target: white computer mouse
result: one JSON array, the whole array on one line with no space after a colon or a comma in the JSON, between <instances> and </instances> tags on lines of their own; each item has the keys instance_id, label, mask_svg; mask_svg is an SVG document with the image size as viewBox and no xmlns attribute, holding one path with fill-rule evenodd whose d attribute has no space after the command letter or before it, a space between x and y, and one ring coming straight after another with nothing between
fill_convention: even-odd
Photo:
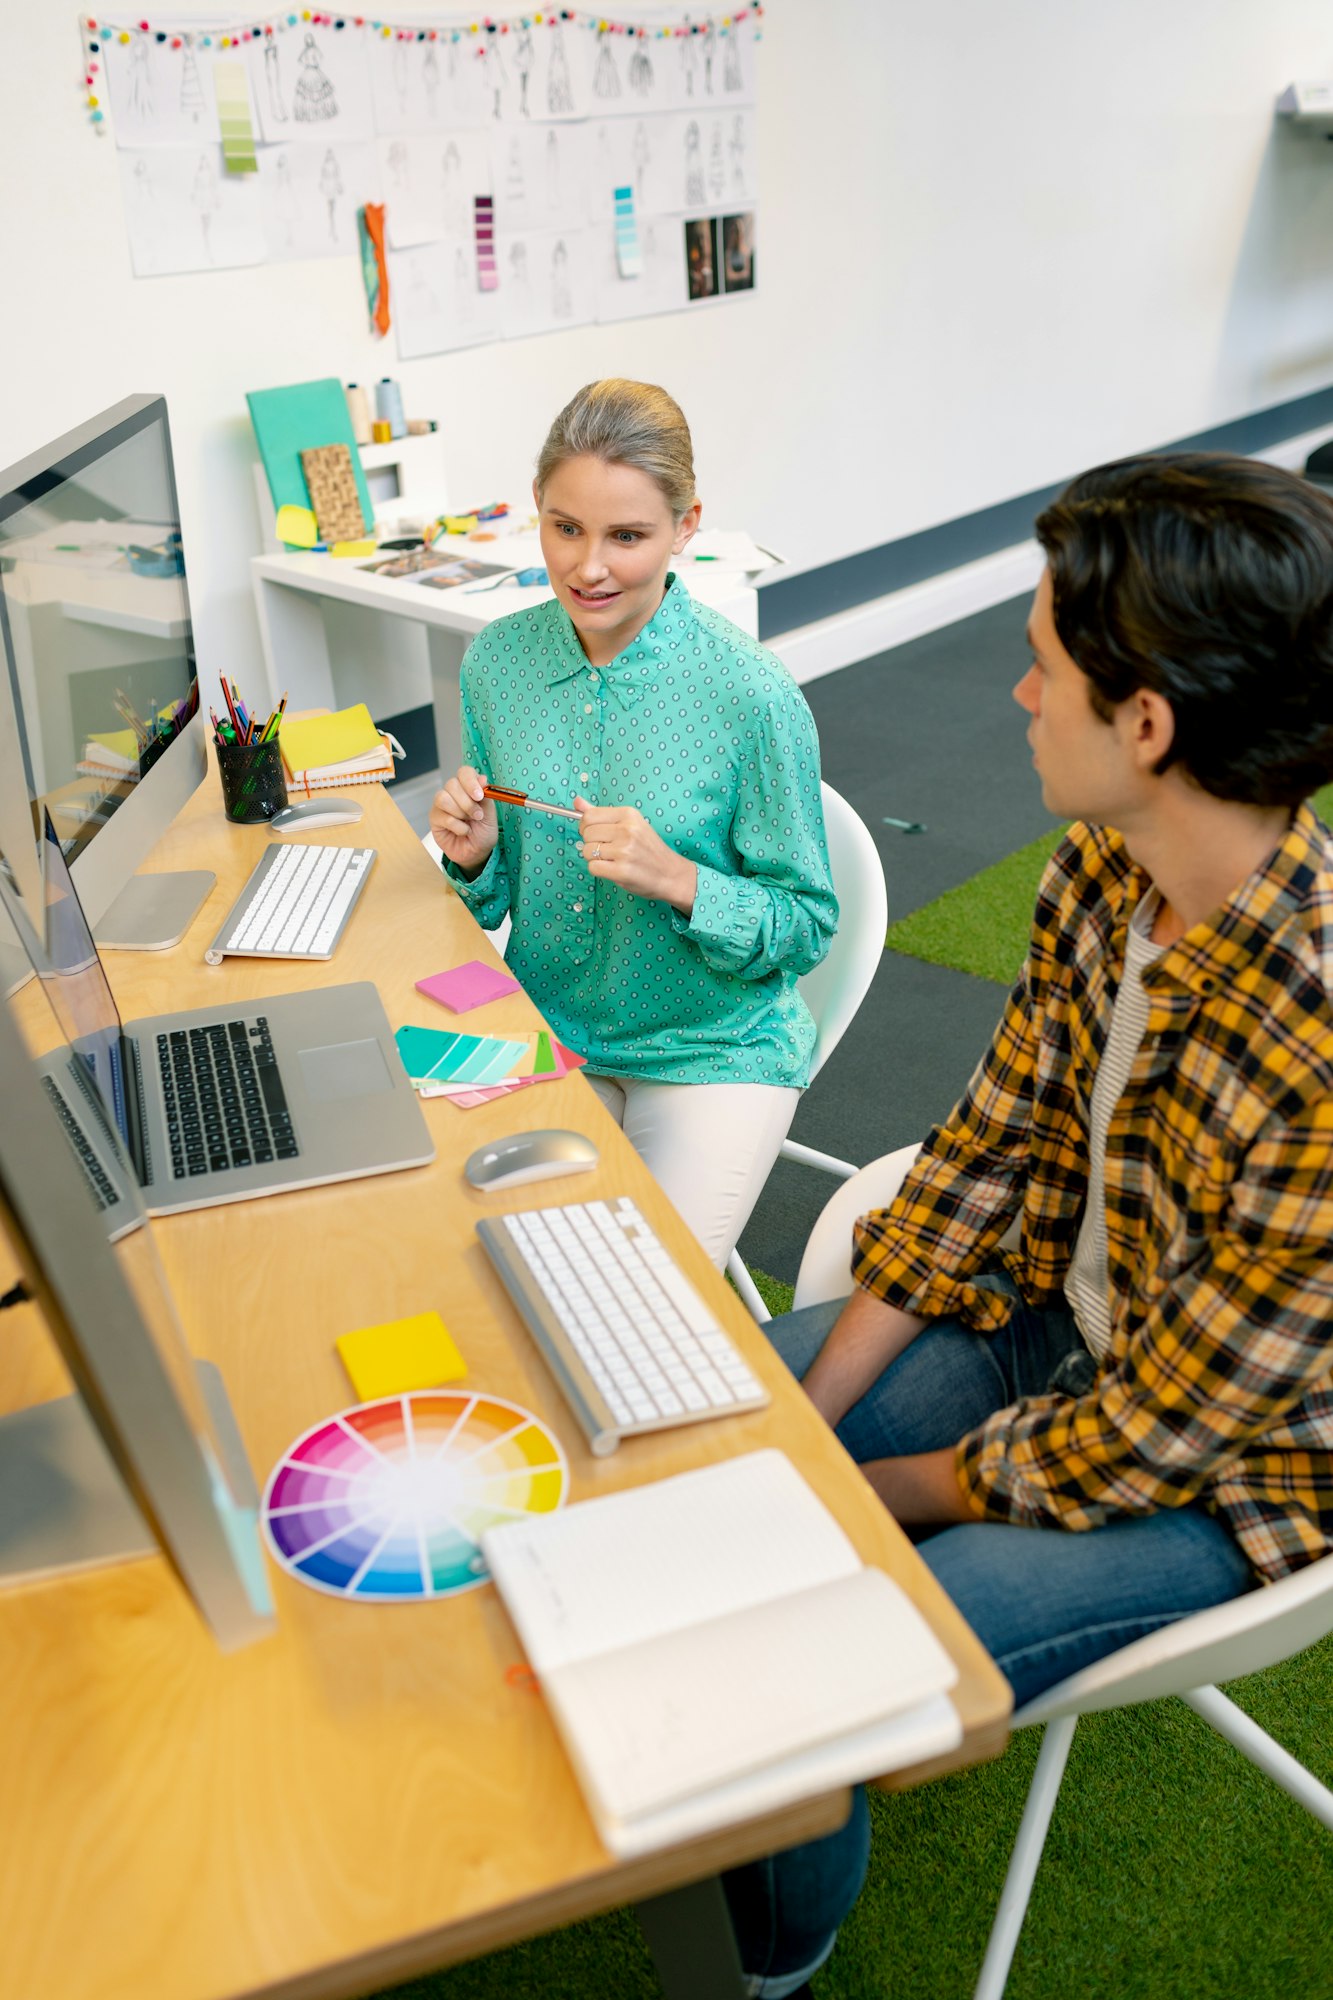
<instances>
[{"instance_id":1,"label":"white computer mouse","mask_svg":"<svg viewBox=\"0 0 1333 2000\"><path fill-rule=\"evenodd\" d=\"M465 1163L464 1176L473 1187L489 1193L535 1181L588 1171L598 1163L599 1153L594 1143L578 1132L561 1129L543 1129L511 1135L476 1150Z\"/></svg>"},{"instance_id":2,"label":"white computer mouse","mask_svg":"<svg viewBox=\"0 0 1333 2000\"><path fill-rule=\"evenodd\" d=\"M277 832L311 831L322 827L356 823L363 817L363 808L357 800L335 795L290 803L275 814L269 822L270 830Z\"/></svg>"}]
</instances>

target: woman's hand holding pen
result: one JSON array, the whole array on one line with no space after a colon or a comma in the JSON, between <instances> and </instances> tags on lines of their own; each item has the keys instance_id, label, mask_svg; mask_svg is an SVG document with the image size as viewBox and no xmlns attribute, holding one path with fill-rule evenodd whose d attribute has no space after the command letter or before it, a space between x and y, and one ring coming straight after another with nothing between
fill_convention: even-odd
<instances>
[{"instance_id":1,"label":"woman's hand holding pen","mask_svg":"<svg viewBox=\"0 0 1333 2000\"><path fill-rule=\"evenodd\" d=\"M637 810L631 807L600 807L577 795L573 803L580 816L580 850L593 876L609 880L633 894L649 899L665 901L686 917L692 913L697 884L697 867L666 844Z\"/></svg>"},{"instance_id":2,"label":"woman's hand holding pen","mask_svg":"<svg viewBox=\"0 0 1333 2000\"><path fill-rule=\"evenodd\" d=\"M496 806L483 793L484 777L465 764L435 795L428 818L431 834L450 862L468 875L479 871L498 842L499 833Z\"/></svg>"}]
</instances>

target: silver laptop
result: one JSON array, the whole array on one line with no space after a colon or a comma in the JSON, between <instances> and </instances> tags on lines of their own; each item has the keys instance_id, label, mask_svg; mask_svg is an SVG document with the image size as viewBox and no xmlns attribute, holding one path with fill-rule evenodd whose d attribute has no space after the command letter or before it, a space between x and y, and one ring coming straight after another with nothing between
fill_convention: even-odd
<instances>
[{"instance_id":1,"label":"silver laptop","mask_svg":"<svg viewBox=\"0 0 1333 2000\"><path fill-rule=\"evenodd\" d=\"M100 1206L113 1209L124 1194L125 1158L132 1164L148 1212L160 1215L425 1164L436 1152L375 987L367 982L170 1013L123 1023L48 817L46 842L47 949L23 940L68 1043L38 1067Z\"/></svg>"}]
</instances>

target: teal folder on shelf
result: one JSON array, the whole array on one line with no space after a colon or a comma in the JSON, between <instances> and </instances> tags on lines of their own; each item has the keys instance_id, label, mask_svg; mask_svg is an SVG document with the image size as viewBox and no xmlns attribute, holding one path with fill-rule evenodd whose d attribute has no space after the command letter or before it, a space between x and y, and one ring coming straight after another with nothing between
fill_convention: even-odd
<instances>
[{"instance_id":1,"label":"teal folder on shelf","mask_svg":"<svg viewBox=\"0 0 1333 2000\"><path fill-rule=\"evenodd\" d=\"M248 392L246 398L254 431L276 510L287 504L310 508L311 500L300 459L300 452L342 442L347 445L364 519L369 524L375 515L363 471L343 387L338 378L326 378L309 382Z\"/></svg>"}]
</instances>

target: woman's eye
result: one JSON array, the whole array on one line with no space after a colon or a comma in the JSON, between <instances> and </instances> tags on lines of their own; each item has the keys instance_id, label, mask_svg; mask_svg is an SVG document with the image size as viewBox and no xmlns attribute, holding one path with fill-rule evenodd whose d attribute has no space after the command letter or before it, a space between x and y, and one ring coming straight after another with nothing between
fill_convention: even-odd
<instances>
[{"instance_id":1,"label":"woman's eye","mask_svg":"<svg viewBox=\"0 0 1333 2000\"><path fill-rule=\"evenodd\" d=\"M559 532L562 536L569 537L577 533L576 528L570 523L558 523Z\"/></svg>"},{"instance_id":2,"label":"woman's eye","mask_svg":"<svg viewBox=\"0 0 1333 2000\"><path fill-rule=\"evenodd\" d=\"M636 543L640 538L638 534L634 531L618 531L617 539L622 543L632 544Z\"/></svg>"}]
</instances>

